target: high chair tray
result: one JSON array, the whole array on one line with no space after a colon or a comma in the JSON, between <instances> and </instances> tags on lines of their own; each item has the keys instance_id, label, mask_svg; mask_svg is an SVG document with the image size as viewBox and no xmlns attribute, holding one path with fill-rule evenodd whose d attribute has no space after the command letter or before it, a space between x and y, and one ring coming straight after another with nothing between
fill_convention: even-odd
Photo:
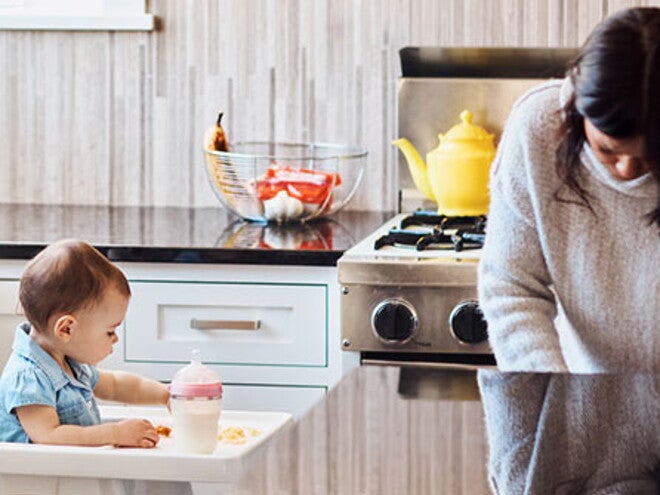
<instances>
[{"instance_id":1,"label":"high chair tray","mask_svg":"<svg viewBox=\"0 0 660 495\"><path fill-rule=\"evenodd\" d=\"M175 451L173 438L162 436L158 445L151 449L103 447L86 447L5 443L0 442L0 474L29 474L37 476L83 477L145 480L217 482L231 481L241 472L249 455L263 445L279 430L292 421L292 415L282 412L257 412L222 410L218 432L245 433L244 443L235 443L240 437L219 440L215 451L210 454L188 454ZM101 406L101 414L104 421L112 421L130 418L146 418L156 425L172 426L172 417L165 409L127 406Z\"/></svg>"}]
</instances>

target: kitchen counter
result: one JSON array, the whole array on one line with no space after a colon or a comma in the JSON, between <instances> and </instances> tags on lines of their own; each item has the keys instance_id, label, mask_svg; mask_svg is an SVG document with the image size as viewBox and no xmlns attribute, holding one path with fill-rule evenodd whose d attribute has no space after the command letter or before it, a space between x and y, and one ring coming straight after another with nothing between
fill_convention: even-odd
<instances>
[{"instance_id":1,"label":"kitchen counter","mask_svg":"<svg viewBox=\"0 0 660 495\"><path fill-rule=\"evenodd\" d=\"M131 284L132 298L115 352L105 360L104 366L167 381L188 360L192 348L202 348L206 359L223 378L228 391L226 407L255 411L286 411L298 417L308 410L358 362L358 354L340 350L340 288L337 276L337 260L349 248L394 215L382 212L340 212L333 217L303 224L273 225L243 222L220 208L162 208L32 205L0 205L0 319L5 323L0 330L0 367L11 352L13 329L25 316L18 314L20 278L27 261L52 241L72 237L88 241L119 266ZM258 322L258 331L207 331L193 328L193 320Z\"/></svg>"},{"instance_id":2,"label":"kitchen counter","mask_svg":"<svg viewBox=\"0 0 660 495\"><path fill-rule=\"evenodd\" d=\"M342 211L330 218L311 221L304 224L276 225L245 222L221 208L118 207L40 205L2 204L0 210L0 259L29 259L49 243L61 238L74 237L88 241L113 261L295 265L334 266L343 252L375 229L392 216L392 212L360 212Z\"/></svg>"},{"instance_id":3,"label":"kitchen counter","mask_svg":"<svg viewBox=\"0 0 660 495\"><path fill-rule=\"evenodd\" d=\"M368 495L429 494L482 495L491 493L487 482L490 473L500 493L657 493L660 485L658 393L660 374L590 374L487 373L482 379L481 401L473 371L372 366L361 366L349 372L324 400L251 459L237 494L272 495L286 493L318 495ZM484 406L488 409L488 428L495 433L493 472L487 473L488 451Z\"/></svg>"},{"instance_id":4,"label":"kitchen counter","mask_svg":"<svg viewBox=\"0 0 660 495\"><path fill-rule=\"evenodd\" d=\"M399 367L362 366L353 370L315 407L251 459L237 493L266 495L288 493L350 495L359 493L366 495L430 494L481 495L489 493L486 470L487 448L482 406L479 401L474 373L469 371L449 373L442 370L421 370L407 369L403 373Z\"/></svg>"}]
</instances>

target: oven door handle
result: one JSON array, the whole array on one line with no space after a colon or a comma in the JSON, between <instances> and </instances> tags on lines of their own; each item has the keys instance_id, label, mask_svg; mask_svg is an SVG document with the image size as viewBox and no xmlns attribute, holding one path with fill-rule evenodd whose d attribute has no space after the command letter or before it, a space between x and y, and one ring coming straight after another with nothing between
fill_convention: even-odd
<instances>
[{"instance_id":1,"label":"oven door handle","mask_svg":"<svg viewBox=\"0 0 660 495\"><path fill-rule=\"evenodd\" d=\"M366 365L389 366L403 367L426 368L463 371L474 371L482 369L498 370L496 365L454 363L433 362L425 361L405 361L378 359L362 358L361 364Z\"/></svg>"},{"instance_id":2,"label":"oven door handle","mask_svg":"<svg viewBox=\"0 0 660 495\"><path fill-rule=\"evenodd\" d=\"M477 401L481 400L477 379L477 370L485 368L496 368L496 366L453 363L426 362L422 361L401 363L400 361L374 360L367 359L362 362L363 366L371 364L385 366L393 365L399 368L399 380L397 392L399 397L403 399L425 399L459 401Z\"/></svg>"}]
</instances>

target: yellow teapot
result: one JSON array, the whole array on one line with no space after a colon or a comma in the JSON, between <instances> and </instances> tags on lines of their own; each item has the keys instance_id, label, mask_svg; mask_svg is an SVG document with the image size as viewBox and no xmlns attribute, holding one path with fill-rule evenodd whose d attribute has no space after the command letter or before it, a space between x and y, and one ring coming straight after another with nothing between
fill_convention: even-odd
<instances>
[{"instance_id":1,"label":"yellow teapot","mask_svg":"<svg viewBox=\"0 0 660 495\"><path fill-rule=\"evenodd\" d=\"M405 137L392 141L404 154L413 180L417 188L429 199L438 202L438 214L462 216L487 214L489 202L488 182L490 166L495 156L494 135L487 132L480 126L472 124L473 114L466 109L460 114L461 122L453 127L445 134L438 134L439 146L427 153L426 164L413 146Z\"/></svg>"}]
</instances>

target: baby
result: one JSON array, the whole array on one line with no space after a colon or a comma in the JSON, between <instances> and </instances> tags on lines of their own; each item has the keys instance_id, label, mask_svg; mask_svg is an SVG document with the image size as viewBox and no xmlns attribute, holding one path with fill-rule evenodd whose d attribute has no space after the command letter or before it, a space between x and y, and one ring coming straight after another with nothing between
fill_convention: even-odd
<instances>
[{"instance_id":1,"label":"baby","mask_svg":"<svg viewBox=\"0 0 660 495\"><path fill-rule=\"evenodd\" d=\"M0 441L96 446L107 445L150 448L158 444L158 433L148 420L134 419L102 424L96 398L133 404L168 404L169 394L166 385L130 373L100 370L95 366L111 353L113 346L118 340L116 329L124 319L130 296L130 288L122 272L89 244L75 240L63 240L50 245L30 261L21 277L19 298L27 320L16 328L12 353L0 378Z\"/></svg>"}]
</instances>

